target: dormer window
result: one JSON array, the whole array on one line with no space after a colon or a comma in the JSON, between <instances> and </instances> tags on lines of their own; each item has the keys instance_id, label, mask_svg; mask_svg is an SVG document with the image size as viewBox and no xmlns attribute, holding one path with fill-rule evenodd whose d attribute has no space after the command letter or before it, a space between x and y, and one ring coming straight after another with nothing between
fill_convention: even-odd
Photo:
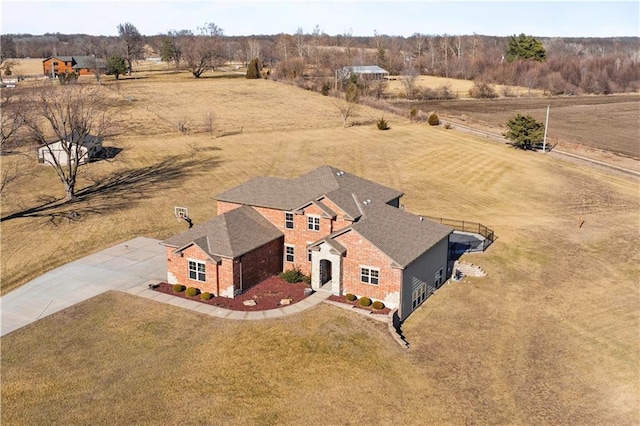
<instances>
[{"instance_id":1,"label":"dormer window","mask_svg":"<svg viewBox=\"0 0 640 426\"><path fill-rule=\"evenodd\" d=\"M294 229L294 213L290 212L285 212L285 229Z\"/></svg>"}]
</instances>

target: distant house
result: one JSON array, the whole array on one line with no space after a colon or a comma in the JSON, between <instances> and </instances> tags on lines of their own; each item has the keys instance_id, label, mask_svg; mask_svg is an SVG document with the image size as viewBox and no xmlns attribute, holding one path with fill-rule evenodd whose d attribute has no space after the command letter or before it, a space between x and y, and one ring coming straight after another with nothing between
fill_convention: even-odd
<instances>
[{"instance_id":1,"label":"distant house","mask_svg":"<svg viewBox=\"0 0 640 426\"><path fill-rule=\"evenodd\" d=\"M97 66L101 68L107 68L105 63L102 59L97 59L93 56L53 56L43 60L43 74L53 79L59 75L73 72L78 75L90 75Z\"/></svg>"},{"instance_id":2,"label":"distant house","mask_svg":"<svg viewBox=\"0 0 640 426\"><path fill-rule=\"evenodd\" d=\"M401 210L399 200L403 193L332 167L324 166L293 179L257 177L216 196L218 216L162 242L166 246L168 282L192 286L219 296L233 297L268 277L281 271L296 268L311 276L312 288L339 295L352 294L382 301L390 308L398 308L399 319L403 320L449 277L449 237L454 229Z\"/></svg>"},{"instance_id":3,"label":"distant house","mask_svg":"<svg viewBox=\"0 0 640 426\"><path fill-rule=\"evenodd\" d=\"M57 164L66 165L76 157L76 150L79 164L84 164L99 156L103 149L102 142L102 138L90 135L85 136L81 142L78 135L74 133L73 135L62 140L54 140L46 144L41 145L37 150L39 163L49 165Z\"/></svg>"},{"instance_id":4,"label":"distant house","mask_svg":"<svg viewBox=\"0 0 640 426\"><path fill-rule=\"evenodd\" d=\"M378 66L358 66L346 67L342 68L337 71L337 77L341 79L346 79L350 77L350 75L354 74L361 78L369 80L380 80L386 78L389 74L389 72Z\"/></svg>"}]
</instances>

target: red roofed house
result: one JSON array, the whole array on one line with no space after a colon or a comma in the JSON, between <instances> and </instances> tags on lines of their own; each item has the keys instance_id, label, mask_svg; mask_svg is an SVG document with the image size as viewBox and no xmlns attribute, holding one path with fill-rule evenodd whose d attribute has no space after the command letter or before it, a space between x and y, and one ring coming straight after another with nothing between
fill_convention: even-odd
<instances>
[{"instance_id":1,"label":"red roofed house","mask_svg":"<svg viewBox=\"0 0 640 426\"><path fill-rule=\"evenodd\" d=\"M399 200L403 193L329 166L323 166L291 180L260 176L216 196L218 216L164 241L167 250L168 282L191 286L222 296L233 297L268 277L295 266L312 277L312 289L329 291L337 295L352 294L382 301L390 308L398 308L398 315L402 321L447 279L448 273L449 236L453 229L401 210Z\"/></svg>"}]
</instances>

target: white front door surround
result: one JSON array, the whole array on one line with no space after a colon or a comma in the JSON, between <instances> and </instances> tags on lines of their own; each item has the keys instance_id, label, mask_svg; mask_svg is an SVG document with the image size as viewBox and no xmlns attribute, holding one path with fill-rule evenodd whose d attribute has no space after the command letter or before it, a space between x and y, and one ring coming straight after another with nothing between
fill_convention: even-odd
<instances>
[{"instance_id":1,"label":"white front door surround","mask_svg":"<svg viewBox=\"0 0 640 426\"><path fill-rule=\"evenodd\" d=\"M329 275L331 278L331 292L335 295L341 295L342 291L342 256L327 244L326 243L322 243L311 251L312 262L311 274L312 278L311 282L313 290L318 290L323 286L322 277ZM326 262L322 262L326 268L330 265L331 271L324 274L321 273L321 261L328 261Z\"/></svg>"}]
</instances>

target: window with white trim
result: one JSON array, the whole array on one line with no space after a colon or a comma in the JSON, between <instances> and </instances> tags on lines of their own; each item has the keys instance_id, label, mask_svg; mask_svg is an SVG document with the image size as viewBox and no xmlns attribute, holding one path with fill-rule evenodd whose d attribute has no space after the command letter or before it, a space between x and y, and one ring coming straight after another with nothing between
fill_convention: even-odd
<instances>
[{"instance_id":1,"label":"window with white trim","mask_svg":"<svg viewBox=\"0 0 640 426\"><path fill-rule=\"evenodd\" d=\"M294 213L290 212L285 212L285 228L288 229L294 229Z\"/></svg>"},{"instance_id":2,"label":"window with white trim","mask_svg":"<svg viewBox=\"0 0 640 426\"><path fill-rule=\"evenodd\" d=\"M188 260L188 265L189 279L192 280L204 282L206 281L206 270L205 263L200 261L192 260Z\"/></svg>"},{"instance_id":3,"label":"window with white trim","mask_svg":"<svg viewBox=\"0 0 640 426\"><path fill-rule=\"evenodd\" d=\"M367 267L362 267L361 265L360 270L361 282L373 285L379 285L379 269L375 268Z\"/></svg>"},{"instance_id":4,"label":"window with white trim","mask_svg":"<svg viewBox=\"0 0 640 426\"><path fill-rule=\"evenodd\" d=\"M285 245L285 261L291 263L295 262L295 247L291 245Z\"/></svg>"},{"instance_id":5,"label":"window with white trim","mask_svg":"<svg viewBox=\"0 0 640 426\"><path fill-rule=\"evenodd\" d=\"M434 277L434 279L435 287L437 288L442 284L443 270L441 267L436 273Z\"/></svg>"},{"instance_id":6,"label":"window with white trim","mask_svg":"<svg viewBox=\"0 0 640 426\"><path fill-rule=\"evenodd\" d=\"M320 216L314 216L310 215L307 217L308 221L308 228L309 230L318 231L320 230Z\"/></svg>"}]
</instances>

